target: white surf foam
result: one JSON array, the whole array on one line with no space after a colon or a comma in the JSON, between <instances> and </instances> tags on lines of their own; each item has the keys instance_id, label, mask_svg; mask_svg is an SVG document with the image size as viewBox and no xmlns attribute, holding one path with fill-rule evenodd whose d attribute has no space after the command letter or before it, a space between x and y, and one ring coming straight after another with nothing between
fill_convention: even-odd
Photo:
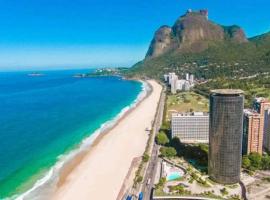
<instances>
[{"instance_id":1,"label":"white surf foam","mask_svg":"<svg viewBox=\"0 0 270 200\"><path fill-rule=\"evenodd\" d=\"M90 136L84 139L81 143L78 148L73 150L67 154L61 155L58 158L59 161L52 167L48 171L41 179L37 180L33 187L22 194L13 196L4 200L26 200L30 199L33 200L37 200L48 199L49 194L53 192L55 188L62 168L77 155L81 152L87 150L99 135L103 133L107 130L111 128L130 110L136 107L140 101L141 101L145 98L147 94L151 89L147 82L142 81L142 91L138 95L136 99L128 106L122 109L120 113L117 116L101 125L99 129L98 129Z\"/></svg>"}]
</instances>

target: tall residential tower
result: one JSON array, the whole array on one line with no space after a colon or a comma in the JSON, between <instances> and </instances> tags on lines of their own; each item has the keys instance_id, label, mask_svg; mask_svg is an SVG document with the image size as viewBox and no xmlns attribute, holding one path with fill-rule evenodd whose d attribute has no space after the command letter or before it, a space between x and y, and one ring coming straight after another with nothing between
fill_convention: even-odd
<instances>
[{"instance_id":1,"label":"tall residential tower","mask_svg":"<svg viewBox=\"0 0 270 200\"><path fill-rule=\"evenodd\" d=\"M263 139L263 144L264 148L266 148L269 152L270 150L270 103L267 99L260 97L259 98L255 98L253 102L253 109L259 113L261 115L262 119L262 125L263 131L262 129Z\"/></svg>"},{"instance_id":2,"label":"tall residential tower","mask_svg":"<svg viewBox=\"0 0 270 200\"><path fill-rule=\"evenodd\" d=\"M243 148L242 153L244 154L248 154L254 152L261 154L262 154L263 146L263 127L264 129L263 115L262 115L255 111L251 109L244 109L244 113L243 132L243 141L242 146L243 144L242 150Z\"/></svg>"},{"instance_id":3,"label":"tall residential tower","mask_svg":"<svg viewBox=\"0 0 270 200\"><path fill-rule=\"evenodd\" d=\"M243 91L239 90L223 89L211 91L210 100L210 107L209 140L209 162L208 169L210 177L215 181L219 183L226 184L232 184L236 183L240 181L241 156L242 146L243 118L244 100Z\"/></svg>"}]
</instances>

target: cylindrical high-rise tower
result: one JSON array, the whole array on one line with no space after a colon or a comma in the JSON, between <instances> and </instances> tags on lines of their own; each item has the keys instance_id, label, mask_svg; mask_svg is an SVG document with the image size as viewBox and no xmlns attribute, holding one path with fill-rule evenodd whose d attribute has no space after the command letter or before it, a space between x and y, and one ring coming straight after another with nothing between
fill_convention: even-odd
<instances>
[{"instance_id":1,"label":"cylindrical high-rise tower","mask_svg":"<svg viewBox=\"0 0 270 200\"><path fill-rule=\"evenodd\" d=\"M244 96L242 90L222 89L217 90L212 90L210 97L210 108L209 141L209 158L208 170L210 178L219 183L226 184L232 184L236 183L240 181L241 158L242 144L243 122Z\"/></svg>"}]
</instances>

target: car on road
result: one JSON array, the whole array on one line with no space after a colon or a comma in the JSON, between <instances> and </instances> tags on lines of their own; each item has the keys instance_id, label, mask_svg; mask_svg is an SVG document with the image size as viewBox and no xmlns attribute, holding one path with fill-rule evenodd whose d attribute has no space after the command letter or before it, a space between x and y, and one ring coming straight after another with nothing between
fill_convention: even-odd
<instances>
[{"instance_id":1,"label":"car on road","mask_svg":"<svg viewBox=\"0 0 270 200\"><path fill-rule=\"evenodd\" d=\"M150 185L151 180L152 179L148 178L147 183L147 185Z\"/></svg>"},{"instance_id":2,"label":"car on road","mask_svg":"<svg viewBox=\"0 0 270 200\"><path fill-rule=\"evenodd\" d=\"M141 192L140 191L138 200L143 200L143 192Z\"/></svg>"},{"instance_id":3,"label":"car on road","mask_svg":"<svg viewBox=\"0 0 270 200\"><path fill-rule=\"evenodd\" d=\"M127 196L126 200L132 200L132 196L130 195L128 196Z\"/></svg>"}]
</instances>

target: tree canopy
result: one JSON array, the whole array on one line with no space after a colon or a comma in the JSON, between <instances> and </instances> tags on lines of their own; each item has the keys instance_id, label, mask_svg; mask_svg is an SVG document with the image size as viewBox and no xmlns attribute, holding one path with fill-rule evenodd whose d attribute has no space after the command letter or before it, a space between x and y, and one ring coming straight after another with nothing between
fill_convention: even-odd
<instances>
[{"instance_id":1,"label":"tree canopy","mask_svg":"<svg viewBox=\"0 0 270 200\"><path fill-rule=\"evenodd\" d=\"M169 141L169 140L166 134L164 134L166 133L162 131L160 132L159 133L156 137L156 140L159 145L164 145L170 142Z\"/></svg>"},{"instance_id":2,"label":"tree canopy","mask_svg":"<svg viewBox=\"0 0 270 200\"><path fill-rule=\"evenodd\" d=\"M161 156L164 157L173 157L177 155L177 153L175 149L176 148L170 147L161 147L160 152L161 152Z\"/></svg>"},{"instance_id":3,"label":"tree canopy","mask_svg":"<svg viewBox=\"0 0 270 200\"><path fill-rule=\"evenodd\" d=\"M270 168L270 156L266 154L267 155L261 155L257 153L251 153L248 155L243 156L242 163L242 167L249 170L253 171L258 170L269 170Z\"/></svg>"}]
</instances>

